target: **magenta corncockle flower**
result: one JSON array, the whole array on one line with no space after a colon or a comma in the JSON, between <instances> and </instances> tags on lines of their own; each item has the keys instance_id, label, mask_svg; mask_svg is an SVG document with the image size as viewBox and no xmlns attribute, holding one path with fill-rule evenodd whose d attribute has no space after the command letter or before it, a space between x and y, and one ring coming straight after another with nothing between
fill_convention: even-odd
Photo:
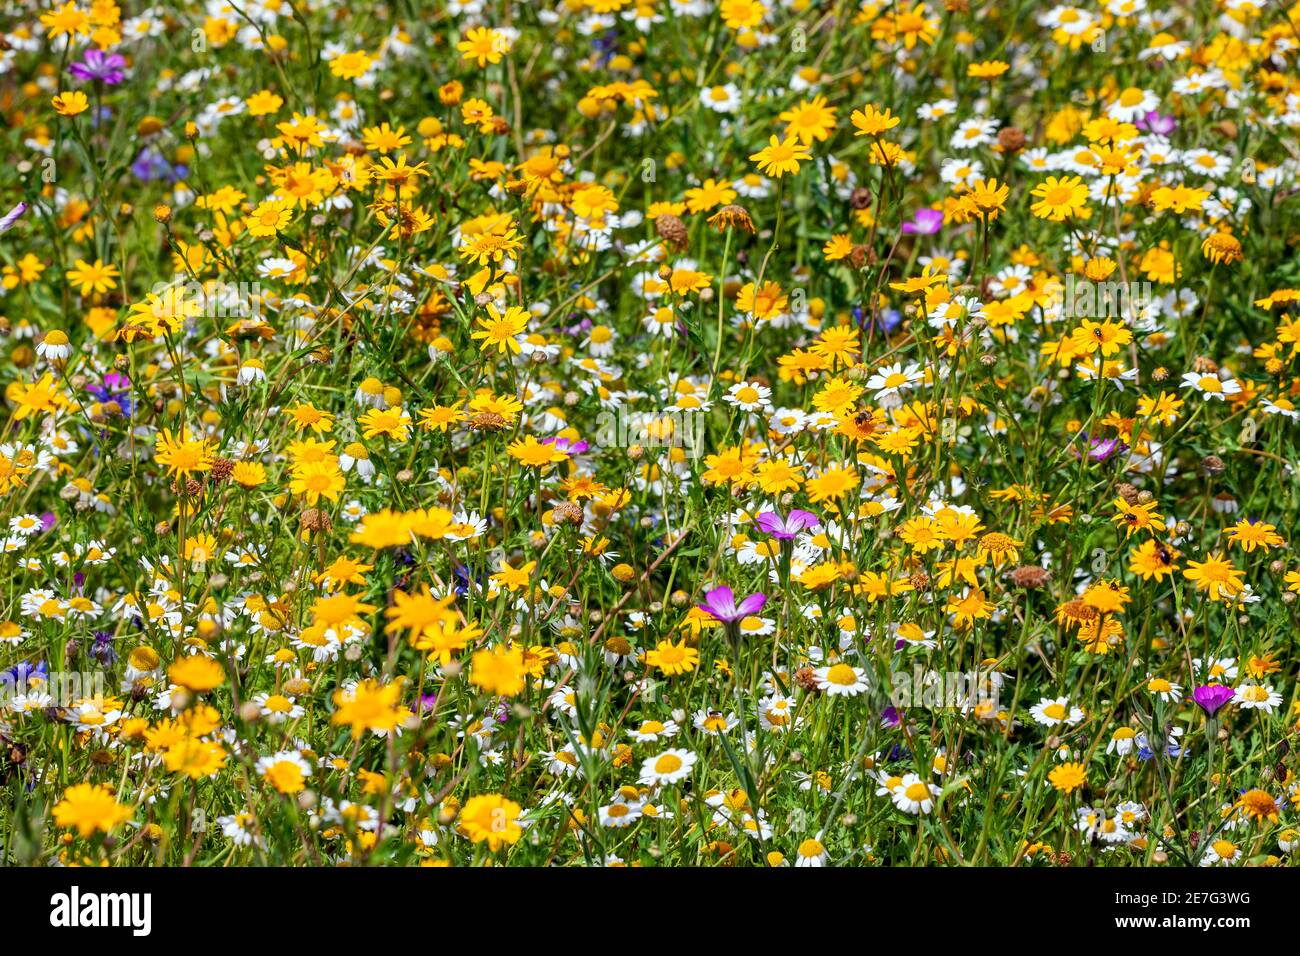
<instances>
[{"instance_id":1,"label":"magenta corncockle flower","mask_svg":"<svg viewBox=\"0 0 1300 956\"><path fill-rule=\"evenodd\" d=\"M1221 685L1204 685L1193 690L1193 699L1207 714L1212 716L1224 705L1234 697L1235 692L1233 688Z\"/></svg>"},{"instance_id":2,"label":"magenta corncockle flower","mask_svg":"<svg viewBox=\"0 0 1300 956\"><path fill-rule=\"evenodd\" d=\"M97 81L111 86L119 84L125 79L126 60L120 55L115 53L107 54L97 49L91 49L85 53L82 61L72 63L68 68L70 73L80 81Z\"/></svg>"},{"instance_id":3,"label":"magenta corncockle flower","mask_svg":"<svg viewBox=\"0 0 1300 956\"><path fill-rule=\"evenodd\" d=\"M1093 462L1103 462L1118 454L1122 454L1128 450L1127 444L1117 438L1109 438L1091 437L1084 435L1089 440L1088 459ZM1080 457L1080 451L1075 447L1074 452L1076 458Z\"/></svg>"},{"instance_id":4,"label":"magenta corncockle flower","mask_svg":"<svg viewBox=\"0 0 1300 956\"><path fill-rule=\"evenodd\" d=\"M943 224L944 217L941 211L929 208L921 208L914 213L913 218L902 225L902 232L906 234L923 235L933 235L939 232Z\"/></svg>"},{"instance_id":5,"label":"magenta corncockle flower","mask_svg":"<svg viewBox=\"0 0 1300 956\"><path fill-rule=\"evenodd\" d=\"M705 592L704 602L697 606L720 621L730 624L757 613L762 609L766 601L766 596L762 592L751 594L737 604L734 593L730 587L721 586Z\"/></svg>"},{"instance_id":6,"label":"magenta corncockle flower","mask_svg":"<svg viewBox=\"0 0 1300 956\"><path fill-rule=\"evenodd\" d=\"M1177 125L1176 120L1173 114L1162 114L1157 111L1149 111L1135 121L1135 125L1140 129L1163 136L1167 136L1175 130Z\"/></svg>"},{"instance_id":7,"label":"magenta corncockle flower","mask_svg":"<svg viewBox=\"0 0 1300 956\"><path fill-rule=\"evenodd\" d=\"M567 454L572 458L589 450L589 443L582 441L572 441L567 438L556 436L541 439L541 444L553 444L558 450Z\"/></svg>"},{"instance_id":8,"label":"magenta corncockle flower","mask_svg":"<svg viewBox=\"0 0 1300 956\"><path fill-rule=\"evenodd\" d=\"M0 233L8 231L26 212L28 208L28 204L24 202L20 202L0 219Z\"/></svg>"},{"instance_id":9,"label":"magenta corncockle flower","mask_svg":"<svg viewBox=\"0 0 1300 956\"><path fill-rule=\"evenodd\" d=\"M791 540L799 532L818 525L820 521L815 514L795 508L784 518L778 513L773 511L761 512L755 518L756 523L763 531L780 540Z\"/></svg>"}]
</instances>

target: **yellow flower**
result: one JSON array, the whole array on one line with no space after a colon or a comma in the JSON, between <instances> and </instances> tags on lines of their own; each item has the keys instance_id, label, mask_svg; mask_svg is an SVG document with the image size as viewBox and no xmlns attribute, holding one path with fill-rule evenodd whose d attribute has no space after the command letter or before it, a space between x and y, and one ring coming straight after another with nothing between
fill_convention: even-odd
<instances>
[{"instance_id":1,"label":"yellow flower","mask_svg":"<svg viewBox=\"0 0 1300 956\"><path fill-rule=\"evenodd\" d=\"M720 11L726 25L733 30L750 29L757 26L762 22L767 10L763 3L758 0L723 0Z\"/></svg>"},{"instance_id":2,"label":"yellow flower","mask_svg":"<svg viewBox=\"0 0 1300 956\"><path fill-rule=\"evenodd\" d=\"M827 106L826 96L818 95L811 100L802 102L796 106L779 114L778 119L787 123L784 133L787 137L794 136L807 147L815 141L819 142L827 140L835 128L836 116L835 108Z\"/></svg>"},{"instance_id":3,"label":"yellow flower","mask_svg":"<svg viewBox=\"0 0 1300 956\"><path fill-rule=\"evenodd\" d=\"M1031 212L1037 217L1059 222L1068 217L1080 215L1087 208L1088 188L1080 177L1061 177L1049 176L1035 187L1030 194L1038 200L1031 205Z\"/></svg>"},{"instance_id":4,"label":"yellow flower","mask_svg":"<svg viewBox=\"0 0 1300 956\"><path fill-rule=\"evenodd\" d=\"M749 156L750 160L756 163L759 169L766 174L779 178L788 173L798 173L800 161L812 160L811 154L806 146L793 136L788 136L780 140L774 135L770 137L768 146Z\"/></svg>"},{"instance_id":5,"label":"yellow flower","mask_svg":"<svg viewBox=\"0 0 1300 956\"><path fill-rule=\"evenodd\" d=\"M349 540L355 544L360 544L376 549L403 546L411 543L413 539L409 520L405 514L385 508L378 512L373 512L364 516L357 531L352 533Z\"/></svg>"},{"instance_id":6,"label":"yellow flower","mask_svg":"<svg viewBox=\"0 0 1300 956\"><path fill-rule=\"evenodd\" d=\"M318 461L304 464L293 470L289 486L292 493L304 496L307 505L314 507L322 496L331 501L337 501L340 493L346 485L346 479L334 461Z\"/></svg>"},{"instance_id":7,"label":"yellow flower","mask_svg":"<svg viewBox=\"0 0 1300 956\"><path fill-rule=\"evenodd\" d=\"M246 99L246 104L249 115L255 117L267 115L278 111L284 102L283 98L266 89L263 89L253 94Z\"/></svg>"},{"instance_id":8,"label":"yellow flower","mask_svg":"<svg viewBox=\"0 0 1300 956\"><path fill-rule=\"evenodd\" d=\"M295 431L301 431L307 428L316 434L328 432L333 428L333 418L331 413L318 409L308 403L300 403L295 406L284 409L284 414L291 419Z\"/></svg>"},{"instance_id":9,"label":"yellow flower","mask_svg":"<svg viewBox=\"0 0 1300 956\"><path fill-rule=\"evenodd\" d=\"M231 479L245 488L254 488L266 482L266 469L260 462L247 462L241 461L235 463L232 469Z\"/></svg>"},{"instance_id":10,"label":"yellow flower","mask_svg":"<svg viewBox=\"0 0 1300 956\"><path fill-rule=\"evenodd\" d=\"M477 651L472 655L471 662L470 681L486 693L508 697L512 697L522 692L525 686L525 670L522 649L516 646L505 647L498 645L491 648Z\"/></svg>"},{"instance_id":11,"label":"yellow flower","mask_svg":"<svg viewBox=\"0 0 1300 956\"><path fill-rule=\"evenodd\" d=\"M489 306L487 318L479 318L478 322L482 329L471 334L471 339L482 340L480 347L484 352L496 346L499 353L511 352L518 355L521 351L521 346L516 337L523 332L531 318L531 313L524 309L512 306L508 308L504 315L498 313L494 306Z\"/></svg>"},{"instance_id":12,"label":"yellow flower","mask_svg":"<svg viewBox=\"0 0 1300 956\"><path fill-rule=\"evenodd\" d=\"M305 789L306 780L302 763L288 756L277 755L277 758L266 758L264 762L259 760L258 773L281 794L296 794Z\"/></svg>"},{"instance_id":13,"label":"yellow flower","mask_svg":"<svg viewBox=\"0 0 1300 956\"><path fill-rule=\"evenodd\" d=\"M168 676L173 683L200 694L210 691L222 685L225 680L224 670L218 662L200 654L195 654L184 657L168 668Z\"/></svg>"},{"instance_id":14,"label":"yellow flower","mask_svg":"<svg viewBox=\"0 0 1300 956\"><path fill-rule=\"evenodd\" d=\"M256 237L265 237L272 236L286 228L291 221L294 203L284 199L262 201L245 220L249 235Z\"/></svg>"},{"instance_id":15,"label":"yellow flower","mask_svg":"<svg viewBox=\"0 0 1300 956\"><path fill-rule=\"evenodd\" d=\"M1244 815L1253 821L1261 823L1267 822L1276 824L1279 820L1280 811L1276 800L1267 792L1257 787L1246 791L1239 797L1236 805Z\"/></svg>"},{"instance_id":16,"label":"yellow flower","mask_svg":"<svg viewBox=\"0 0 1300 956\"><path fill-rule=\"evenodd\" d=\"M213 775L225 767L228 755L223 746L219 743L191 738L185 738L164 751L164 761L168 771L185 774L194 780Z\"/></svg>"},{"instance_id":17,"label":"yellow flower","mask_svg":"<svg viewBox=\"0 0 1300 956\"><path fill-rule=\"evenodd\" d=\"M1176 559L1179 555L1177 551L1153 539L1148 539L1130 553L1129 571L1143 579L1161 581L1176 570Z\"/></svg>"},{"instance_id":18,"label":"yellow flower","mask_svg":"<svg viewBox=\"0 0 1300 956\"><path fill-rule=\"evenodd\" d=\"M978 180L974 182L969 192L964 195L974 206L975 214L989 220L995 219L1004 208L1009 194L1009 187L1005 184L999 184L996 179L991 178L986 180Z\"/></svg>"},{"instance_id":19,"label":"yellow flower","mask_svg":"<svg viewBox=\"0 0 1300 956\"><path fill-rule=\"evenodd\" d=\"M354 51L340 54L329 61L330 71L333 76L350 80L360 78L367 73L374 61L370 56L363 51Z\"/></svg>"},{"instance_id":20,"label":"yellow flower","mask_svg":"<svg viewBox=\"0 0 1300 956\"><path fill-rule=\"evenodd\" d=\"M1160 187L1154 190L1151 194L1150 200L1154 208L1159 211L1171 211L1180 215L1189 210L1200 210L1205 200L1209 198L1210 193L1205 190L1179 185L1174 187Z\"/></svg>"},{"instance_id":21,"label":"yellow flower","mask_svg":"<svg viewBox=\"0 0 1300 956\"><path fill-rule=\"evenodd\" d=\"M546 470L551 464L565 461L569 456L554 443L542 443L530 435L512 443L507 449L508 454L521 462L525 466Z\"/></svg>"},{"instance_id":22,"label":"yellow flower","mask_svg":"<svg viewBox=\"0 0 1300 956\"><path fill-rule=\"evenodd\" d=\"M107 833L131 818L132 810L118 803L112 791L104 785L83 783L68 788L64 793L63 800L54 807L53 814L57 826L76 828L81 837L88 837L98 830Z\"/></svg>"},{"instance_id":23,"label":"yellow flower","mask_svg":"<svg viewBox=\"0 0 1300 956\"><path fill-rule=\"evenodd\" d=\"M1234 598L1244 590L1244 573L1216 553L1208 556L1204 562L1190 561L1183 573L1186 579L1193 582L1197 591L1206 593L1211 600L1218 601Z\"/></svg>"},{"instance_id":24,"label":"yellow flower","mask_svg":"<svg viewBox=\"0 0 1300 956\"><path fill-rule=\"evenodd\" d=\"M46 27L50 40L65 35L87 36L91 31L91 17L87 12L79 8L74 0L69 0L64 5L41 14L40 22Z\"/></svg>"},{"instance_id":25,"label":"yellow flower","mask_svg":"<svg viewBox=\"0 0 1300 956\"><path fill-rule=\"evenodd\" d=\"M1054 768L1049 774L1049 780L1057 791L1069 793L1085 785L1087 781L1086 769L1082 763L1076 762L1065 762Z\"/></svg>"},{"instance_id":26,"label":"yellow flower","mask_svg":"<svg viewBox=\"0 0 1300 956\"><path fill-rule=\"evenodd\" d=\"M993 79L1003 75L1009 70L1009 64L999 60L991 60L968 65L967 75L972 78Z\"/></svg>"},{"instance_id":27,"label":"yellow flower","mask_svg":"<svg viewBox=\"0 0 1300 956\"><path fill-rule=\"evenodd\" d=\"M1202 243L1202 254L1215 265L1237 263L1243 259L1243 251L1239 240L1229 232L1221 230L1208 235Z\"/></svg>"},{"instance_id":28,"label":"yellow flower","mask_svg":"<svg viewBox=\"0 0 1300 956\"><path fill-rule=\"evenodd\" d=\"M465 60L476 61L479 68L483 68L490 64L498 64L504 55L509 52L511 44L506 35L494 29L486 27L474 27L468 31L464 40L458 42L457 47Z\"/></svg>"},{"instance_id":29,"label":"yellow flower","mask_svg":"<svg viewBox=\"0 0 1300 956\"><path fill-rule=\"evenodd\" d=\"M522 809L520 805L498 794L477 795L467 800L459 815L459 826L474 844L487 842L490 850L494 852L504 845L513 845L521 838L523 830L517 821Z\"/></svg>"},{"instance_id":30,"label":"yellow flower","mask_svg":"<svg viewBox=\"0 0 1300 956\"><path fill-rule=\"evenodd\" d=\"M89 109L89 100L86 94L80 91L61 92L53 97L52 104L58 114L72 118Z\"/></svg>"},{"instance_id":31,"label":"yellow flower","mask_svg":"<svg viewBox=\"0 0 1300 956\"><path fill-rule=\"evenodd\" d=\"M68 406L69 400L55 382L51 373L47 372L37 381L29 385L23 382L15 382L7 389L8 397L20 406L13 412L13 419L20 421L35 413L52 414Z\"/></svg>"},{"instance_id":32,"label":"yellow flower","mask_svg":"<svg viewBox=\"0 0 1300 956\"><path fill-rule=\"evenodd\" d=\"M111 264L106 264L97 258L93 264L77 258L74 268L66 271L65 275L70 284L79 287L79 294L85 296L91 293L102 294L117 288L115 279L119 274L117 267Z\"/></svg>"},{"instance_id":33,"label":"yellow flower","mask_svg":"<svg viewBox=\"0 0 1300 956\"><path fill-rule=\"evenodd\" d=\"M357 421L362 427L363 438L371 438L381 435L402 443L408 439L412 418L400 407L394 406L384 409L372 409L361 416Z\"/></svg>"},{"instance_id":34,"label":"yellow flower","mask_svg":"<svg viewBox=\"0 0 1300 956\"><path fill-rule=\"evenodd\" d=\"M436 430L445 434L450 426L463 420L465 416L462 408L458 405L450 406L439 405L419 411L419 426L423 429L430 431Z\"/></svg>"},{"instance_id":35,"label":"yellow flower","mask_svg":"<svg viewBox=\"0 0 1300 956\"><path fill-rule=\"evenodd\" d=\"M893 115L888 107L882 111L872 104L868 104L863 109L854 111L849 118L857 131L854 136L864 136L879 137L887 131L899 125L901 119Z\"/></svg>"},{"instance_id":36,"label":"yellow flower","mask_svg":"<svg viewBox=\"0 0 1300 956\"><path fill-rule=\"evenodd\" d=\"M685 638L676 643L666 640L658 642L656 648L645 653L645 661L648 666L655 667L667 676L672 676L689 673L697 668L699 661L699 652L686 644Z\"/></svg>"},{"instance_id":37,"label":"yellow flower","mask_svg":"<svg viewBox=\"0 0 1300 956\"><path fill-rule=\"evenodd\" d=\"M357 740L368 730L384 733L390 732L410 716L410 711L399 704L404 682L398 680L384 685L372 678L359 682L351 692L341 688L335 692L333 699L336 709L331 718L331 725L350 725L352 738Z\"/></svg>"}]
</instances>

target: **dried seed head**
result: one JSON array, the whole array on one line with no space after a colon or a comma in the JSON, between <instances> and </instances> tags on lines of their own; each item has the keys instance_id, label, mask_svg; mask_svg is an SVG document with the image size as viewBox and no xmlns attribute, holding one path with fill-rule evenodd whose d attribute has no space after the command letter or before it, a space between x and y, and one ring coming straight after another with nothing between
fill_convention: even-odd
<instances>
[{"instance_id":1,"label":"dried seed head","mask_svg":"<svg viewBox=\"0 0 1300 956\"><path fill-rule=\"evenodd\" d=\"M729 204L724 206L708 220L709 224L715 227L719 232L729 228L737 228L750 233L756 232L750 213L743 207L737 204Z\"/></svg>"},{"instance_id":2,"label":"dried seed head","mask_svg":"<svg viewBox=\"0 0 1300 956\"><path fill-rule=\"evenodd\" d=\"M1043 587L1051 581L1051 573L1046 569L1037 565L1023 565L1012 570L1008 575L1013 584L1019 587L1027 589L1035 589Z\"/></svg>"},{"instance_id":3,"label":"dried seed head","mask_svg":"<svg viewBox=\"0 0 1300 956\"><path fill-rule=\"evenodd\" d=\"M689 245L689 241L687 228L681 219L675 215L664 213L655 218L654 225L656 234L671 245L674 251L681 252L687 249Z\"/></svg>"},{"instance_id":4,"label":"dried seed head","mask_svg":"<svg viewBox=\"0 0 1300 956\"><path fill-rule=\"evenodd\" d=\"M471 418L469 424L472 429L480 431L498 431L508 427L508 423L504 416L494 412L478 412Z\"/></svg>"},{"instance_id":5,"label":"dried seed head","mask_svg":"<svg viewBox=\"0 0 1300 956\"><path fill-rule=\"evenodd\" d=\"M301 526L307 531L329 531L332 527L332 521L327 513L315 508L307 508L302 513L300 517Z\"/></svg>"},{"instance_id":6,"label":"dried seed head","mask_svg":"<svg viewBox=\"0 0 1300 956\"><path fill-rule=\"evenodd\" d=\"M1016 127L1011 126L1000 129L997 139L999 145L1005 153L1016 153L1022 150L1027 142L1024 132Z\"/></svg>"},{"instance_id":7,"label":"dried seed head","mask_svg":"<svg viewBox=\"0 0 1300 956\"><path fill-rule=\"evenodd\" d=\"M570 502L562 502L553 509L553 517L557 523L567 523L577 527L582 524L584 517L583 509L577 504Z\"/></svg>"}]
</instances>

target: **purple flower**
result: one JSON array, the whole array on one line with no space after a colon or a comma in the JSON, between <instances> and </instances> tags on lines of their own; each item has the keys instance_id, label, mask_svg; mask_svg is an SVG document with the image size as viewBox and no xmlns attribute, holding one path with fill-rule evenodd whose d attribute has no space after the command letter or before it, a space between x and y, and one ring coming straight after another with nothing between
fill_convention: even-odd
<instances>
[{"instance_id":1,"label":"purple flower","mask_svg":"<svg viewBox=\"0 0 1300 956\"><path fill-rule=\"evenodd\" d=\"M8 231L26 212L28 208L28 204L24 202L20 202L0 219L0 234Z\"/></svg>"},{"instance_id":2,"label":"purple flower","mask_svg":"<svg viewBox=\"0 0 1300 956\"><path fill-rule=\"evenodd\" d=\"M34 677L37 682L44 682L48 680L48 672L46 663L42 660L33 665L27 661L20 662L15 666L5 671L0 673L0 686L18 687L25 689Z\"/></svg>"},{"instance_id":3,"label":"purple flower","mask_svg":"<svg viewBox=\"0 0 1300 956\"><path fill-rule=\"evenodd\" d=\"M146 182L164 180L175 182L185 177L189 171L184 164L172 164L155 147L143 147L130 168L132 173L137 179Z\"/></svg>"},{"instance_id":4,"label":"purple flower","mask_svg":"<svg viewBox=\"0 0 1300 956\"><path fill-rule=\"evenodd\" d=\"M760 513L756 517L756 524L765 532L780 540L789 540L794 538L797 533L819 524L819 519L813 514L804 510L794 509L783 519L777 512L769 511Z\"/></svg>"},{"instance_id":5,"label":"purple flower","mask_svg":"<svg viewBox=\"0 0 1300 956\"><path fill-rule=\"evenodd\" d=\"M1142 130L1166 137L1175 130L1177 124L1173 114L1163 115L1156 111L1149 111L1137 119L1135 125Z\"/></svg>"},{"instance_id":6,"label":"purple flower","mask_svg":"<svg viewBox=\"0 0 1300 956\"><path fill-rule=\"evenodd\" d=\"M69 72L80 81L97 81L111 86L119 84L125 79L125 59L117 53L107 54L97 48L86 51L82 62L73 62L69 67Z\"/></svg>"},{"instance_id":7,"label":"purple flower","mask_svg":"<svg viewBox=\"0 0 1300 956\"><path fill-rule=\"evenodd\" d=\"M553 436L542 439L541 444L552 444L559 450L572 457L582 454L589 450L589 443L582 441L571 441L570 439L558 436Z\"/></svg>"},{"instance_id":8,"label":"purple flower","mask_svg":"<svg viewBox=\"0 0 1300 956\"><path fill-rule=\"evenodd\" d=\"M734 593L730 587L722 586L706 592L704 602L697 606L720 621L730 624L756 613L762 609L766 601L766 597L762 592L749 595L738 604L736 603Z\"/></svg>"},{"instance_id":9,"label":"purple flower","mask_svg":"<svg viewBox=\"0 0 1300 956\"><path fill-rule=\"evenodd\" d=\"M1088 459L1093 462L1103 462L1116 455L1122 454L1128 450L1128 446L1117 438L1106 438L1083 436L1089 439ZM1080 456L1077 447L1075 453L1076 458Z\"/></svg>"},{"instance_id":10,"label":"purple flower","mask_svg":"<svg viewBox=\"0 0 1300 956\"><path fill-rule=\"evenodd\" d=\"M111 632L96 631L93 636L92 645L89 651L90 656L104 666L109 667L116 663L118 656L113 646L114 636Z\"/></svg>"},{"instance_id":11,"label":"purple flower","mask_svg":"<svg viewBox=\"0 0 1300 956\"><path fill-rule=\"evenodd\" d=\"M133 409L133 403L131 399L131 384L128 377L115 371L110 371L105 374L101 383L88 383L85 390L102 404L115 402L125 415L130 416Z\"/></svg>"},{"instance_id":12,"label":"purple flower","mask_svg":"<svg viewBox=\"0 0 1300 956\"><path fill-rule=\"evenodd\" d=\"M1221 685L1204 685L1195 689L1193 693L1193 699L1207 714L1212 716L1225 704L1234 697L1234 688Z\"/></svg>"},{"instance_id":13,"label":"purple flower","mask_svg":"<svg viewBox=\"0 0 1300 956\"><path fill-rule=\"evenodd\" d=\"M933 235L939 232L942 228L944 217L941 211L929 208L920 208L914 214L912 220L903 223L902 230L903 234Z\"/></svg>"}]
</instances>

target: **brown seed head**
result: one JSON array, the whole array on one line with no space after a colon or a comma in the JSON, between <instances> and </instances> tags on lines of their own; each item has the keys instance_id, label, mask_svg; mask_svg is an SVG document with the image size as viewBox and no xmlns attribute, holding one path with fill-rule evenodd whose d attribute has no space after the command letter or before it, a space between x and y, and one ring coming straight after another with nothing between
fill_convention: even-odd
<instances>
[{"instance_id":1,"label":"brown seed head","mask_svg":"<svg viewBox=\"0 0 1300 956\"><path fill-rule=\"evenodd\" d=\"M1012 570L1007 577L1018 587L1029 589L1037 589L1045 586L1051 579L1050 572L1038 565L1023 565Z\"/></svg>"},{"instance_id":2,"label":"brown seed head","mask_svg":"<svg viewBox=\"0 0 1300 956\"><path fill-rule=\"evenodd\" d=\"M1025 133L1017 127L1006 127L999 131L997 139L999 145L1005 153L1017 153L1024 148L1026 141Z\"/></svg>"},{"instance_id":3,"label":"brown seed head","mask_svg":"<svg viewBox=\"0 0 1300 956\"><path fill-rule=\"evenodd\" d=\"M677 216L665 213L658 216L654 221L656 234L671 245L674 251L680 252L686 250L689 245L688 231L683 221Z\"/></svg>"}]
</instances>

